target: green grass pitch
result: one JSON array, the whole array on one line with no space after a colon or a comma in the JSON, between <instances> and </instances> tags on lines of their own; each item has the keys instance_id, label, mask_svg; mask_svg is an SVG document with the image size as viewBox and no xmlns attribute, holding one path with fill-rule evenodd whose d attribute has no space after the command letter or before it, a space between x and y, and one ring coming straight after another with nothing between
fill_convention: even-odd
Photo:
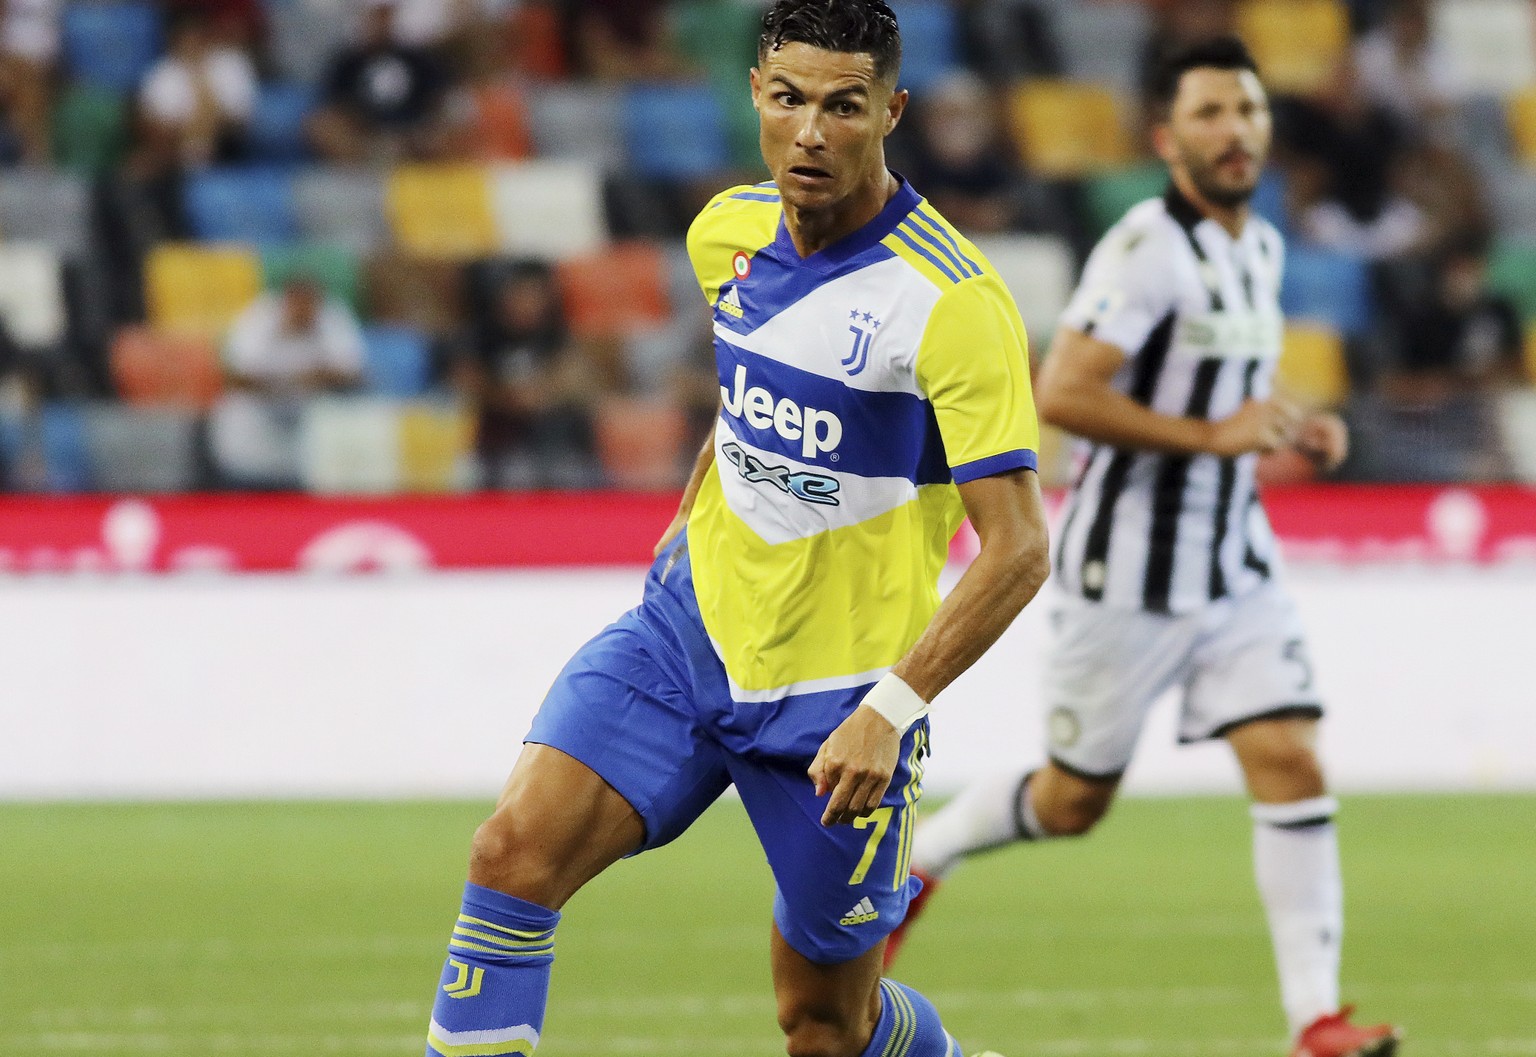
<instances>
[{"instance_id":1,"label":"green grass pitch","mask_svg":"<svg viewBox=\"0 0 1536 1057\"><path fill-rule=\"evenodd\" d=\"M172 805L0 805L0 1056L417 1055L460 884L468 838L486 805L455 803L235 803ZM1284 1050L1268 945L1250 875L1247 812L1235 798L1128 799L1091 839L1008 850L970 863L953 878L912 940L897 974L932 995L968 1051L993 1048L1010 1057L1278 1057ZM1346 797L1342 823L1348 891L1345 991L1368 1018L1396 1019L1408 1030L1407 1057L1536 1057L1536 796ZM738 804L724 803L673 847L620 864L573 900L562 928L542 1057L767 1057L784 1052L773 1023L766 957L771 880Z\"/></svg>"}]
</instances>

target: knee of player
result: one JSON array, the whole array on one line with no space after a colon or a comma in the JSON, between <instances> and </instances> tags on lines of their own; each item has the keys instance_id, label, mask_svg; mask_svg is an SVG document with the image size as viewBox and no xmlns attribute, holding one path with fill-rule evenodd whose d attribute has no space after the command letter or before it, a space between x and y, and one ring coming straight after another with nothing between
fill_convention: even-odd
<instances>
[{"instance_id":1,"label":"knee of player","mask_svg":"<svg viewBox=\"0 0 1536 1057\"><path fill-rule=\"evenodd\" d=\"M551 905L551 891L558 873L557 864L550 861L546 845L539 841L533 827L526 825L519 816L506 812L499 812L480 824L471 843L470 880L542 905Z\"/></svg>"},{"instance_id":2,"label":"knee of player","mask_svg":"<svg viewBox=\"0 0 1536 1057\"><path fill-rule=\"evenodd\" d=\"M1268 787L1282 786L1293 797L1321 795L1325 791L1326 781L1321 762L1313 747L1303 742L1276 739L1267 743L1257 751L1251 749L1241 760L1251 786L1256 784Z\"/></svg>"},{"instance_id":3,"label":"knee of player","mask_svg":"<svg viewBox=\"0 0 1536 1057\"><path fill-rule=\"evenodd\" d=\"M1089 796L1058 796L1046 803L1035 803L1035 810L1041 826L1050 837L1068 837L1081 836L1089 833L1108 812L1113 797Z\"/></svg>"},{"instance_id":4,"label":"knee of player","mask_svg":"<svg viewBox=\"0 0 1536 1057\"><path fill-rule=\"evenodd\" d=\"M786 1051L789 1057L858 1057L867 1043L867 1024L851 1011L844 1013L822 1007L812 1008L803 1004L791 1002L780 1005L779 1024L785 1036Z\"/></svg>"}]
</instances>

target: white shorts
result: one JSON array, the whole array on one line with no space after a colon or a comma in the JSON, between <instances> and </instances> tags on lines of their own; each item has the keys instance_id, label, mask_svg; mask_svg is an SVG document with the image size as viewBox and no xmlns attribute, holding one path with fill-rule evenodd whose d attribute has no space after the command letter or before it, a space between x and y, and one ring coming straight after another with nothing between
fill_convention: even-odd
<instances>
[{"instance_id":1,"label":"white shorts","mask_svg":"<svg viewBox=\"0 0 1536 1057\"><path fill-rule=\"evenodd\" d=\"M1250 720L1291 715L1318 717L1324 712L1315 689L1299 615L1290 597L1272 581L1237 599L1222 599L1192 613L1170 616L1110 607L1073 596L1059 597L1051 617L1054 639L1046 665L1047 742L1051 759L1068 772L1091 778L1119 777L1130 763L1138 737L1153 702L1172 687L1181 689L1179 740L1186 743L1217 737Z\"/></svg>"}]
</instances>

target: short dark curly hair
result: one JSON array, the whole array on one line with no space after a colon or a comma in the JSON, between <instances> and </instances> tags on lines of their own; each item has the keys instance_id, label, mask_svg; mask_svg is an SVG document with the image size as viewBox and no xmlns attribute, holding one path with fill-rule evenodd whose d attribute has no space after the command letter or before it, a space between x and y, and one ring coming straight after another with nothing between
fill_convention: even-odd
<instances>
[{"instance_id":1,"label":"short dark curly hair","mask_svg":"<svg viewBox=\"0 0 1536 1057\"><path fill-rule=\"evenodd\" d=\"M1227 35L1200 40L1172 51L1159 59L1151 72L1147 86L1149 98L1160 114L1166 116L1172 106L1184 74L1195 69L1211 68L1230 71L1245 70L1258 74L1258 66L1247 46L1238 37Z\"/></svg>"},{"instance_id":2,"label":"short dark curly hair","mask_svg":"<svg viewBox=\"0 0 1536 1057\"><path fill-rule=\"evenodd\" d=\"M895 14L884 0L777 0L764 14L758 48L758 57L760 64L770 52L790 43L802 43L830 51L869 54L873 57L876 77L893 82L900 67L901 53L900 31Z\"/></svg>"}]
</instances>

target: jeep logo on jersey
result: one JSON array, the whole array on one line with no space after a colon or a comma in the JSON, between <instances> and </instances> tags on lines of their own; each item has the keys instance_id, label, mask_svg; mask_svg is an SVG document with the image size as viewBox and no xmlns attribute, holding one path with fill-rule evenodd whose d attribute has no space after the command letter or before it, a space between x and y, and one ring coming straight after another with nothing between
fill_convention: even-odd
<instances>
[{"instance_id":1,"label":"jeep logo on jersey","mask_svg":"<svg viewBox=\"0 0 1536 1057\"><path fill-rule=\"evenodd\" d=\"M793 472L786 466L770 466L732 441L722 446L722 453L738 470L743 479L750 483L767 483L785 493L806 502L821 505L841 505L835 494L840 490L840 482L832 477L803 471Z\"/></svg>"},{"instance_id":2,"label":"jeep logo on jersey","mask_svg":"<svg viewBox=\"0 0 1536 1057\"><path fill-rule=\"evenodd\" d=\"M723 408L729 414L744 421L754 429L765 430L770 428L787 441L799 441L802 457L813 460L819 453L835 451L841 441L843 430L842 424L836 413L802 406L787 397L776 400L769 391L759 386L748 387L746 365L738 365L735 370L732 389L721 386Z\"/></svg>"}]
</instances>

